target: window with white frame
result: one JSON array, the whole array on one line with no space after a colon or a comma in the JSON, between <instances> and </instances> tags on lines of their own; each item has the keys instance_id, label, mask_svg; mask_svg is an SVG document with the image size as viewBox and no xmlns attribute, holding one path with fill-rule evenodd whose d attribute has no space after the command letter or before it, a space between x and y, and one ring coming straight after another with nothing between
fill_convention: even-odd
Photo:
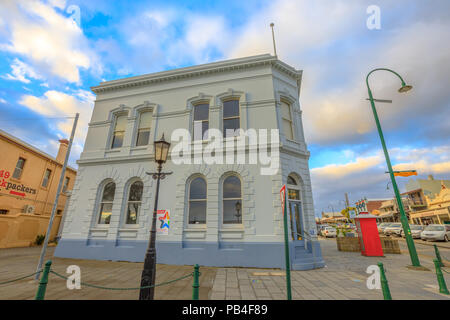
<instances>
[{"instance_id":1,"label":"window with white frame","mask_svg":"<svg viewBox=\"0 0 450 320\"><path fill-rule=\"evenodd\" d=\"M112 211L113 202L115 194L115 183L113 182L109 182L107 183L106 183L102 191L101 197L101 201L99 205L99 213L98 224L109 224L110 222Z\"/></svg>"},{"instance_id":2,"label":"window with white frame","mask_svg":"<svg viewBox=\"0 0 450 320\"><path fill-rule=\"evenodd\" d=\"M46 188L48 186L48 182L49 182L52 171L50 169L46 169L42 183L42 187Z\"/></svg>"},{"instance_id":3,"label":"window with white frame","mask_svg":"<svg viewBox=\"0 0 450 320\"><path fill-rule=\"evenodd\" d=\"M292 117L291 112L291 105L285 101L281 100L281 112L282 120L283 132L285 137L290 140L294 140L294 134Z\"/></svg>"},{"instance_id":4,"label":"window with white frame","mask_svg":"<svg viewBox=\"0 0 450 320\"><path fill-rule=\"evenodd\" d=\"M130 185L129 193L127 207L126 224L137 224L140 210L141 206L143 191L143 184L140 180L135 182Z\"/></svg>"},{"instance_id":5,"label":"window with white frame","mask_svg":"<svg viewBox=\"0 0 450 320\"><path fill-rule=\"evenodd\" d=\"M208 138L207 132L209 128L209 103L198 103L193 106L193 140L204 140Z\"/></svg>"},{"instance_id":6,"label":"window with white frame","mask_svg":"<svg viewBox=\"0 0 450 320\"><path fill-rule=\"evenodd\" d=\"M239 99L231 99L223 101L223 137L230 137L238 135L240 127L240 120Z\"/></svg>"},{"instance_id":7,"label":"window with white frame","mask_svg":"<svg viewBox=\"0 0 450 320\"><path fill-rule=\"evenodd\" d=\"M242 224L242 202L241 181L238 176L231 175L224 179L223 186L223 224Z\"/></svg>"},{"instance_id":8,"label":"window with white frame","mask_svg":"<svg viewBox=\"0 0 450 320\"><path fill-rule=\"evenodd\" d=\"M112 141L111 146L112 149L122 147L125 134L126 125L127 119L127 115L117 115L115 121L115 125L113 133Z\"/></svg>"},{"instance_id":9,"label":"window with white frame","mask_svg":"<svg viewBox=\"0 0 450 320\"><path fill-rule=\"evenodd\" d=\"M136 137L136 146L145 146L149 144L150 133L152 116L152 112L148 111L144 111L146 112L141 112L139 118L139 124Z\"/></svg>"},{"instance_id":10,"label":"window with white frame","mask_svg":"<svg viewBox=\"0 0 450 320\"><path fill-rule=\"evenodd\" d=\"M206 224L207 202L207 185L205 180L201 177L197 177L190 182L189 189L189 207L188 220L189 224Z\"/></svg>"}]
</instances>

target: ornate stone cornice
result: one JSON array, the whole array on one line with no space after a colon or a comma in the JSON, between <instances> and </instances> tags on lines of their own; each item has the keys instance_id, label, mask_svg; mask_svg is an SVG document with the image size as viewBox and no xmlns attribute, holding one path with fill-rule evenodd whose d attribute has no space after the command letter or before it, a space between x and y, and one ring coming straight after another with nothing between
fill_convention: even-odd
<instances>
[{"instance_id":1,"label":"ornate stone cornice","mask_svg":"<svg viewBox=\"0 0 450 320\"><path fill-rule=\"evenodd\" d=\"M157 83L167 82L213 74L253 68L266 65L270 65L275 69L280 71L298 80L301 79L302 71L294 68L282 62L276 57L268 54L243 58L234 59L211 63L190 67L177 69L121 79L104 82L97 86L91 87L91 89L95 94L125 89L134 88Z\"/></svg>"}]
</instances>

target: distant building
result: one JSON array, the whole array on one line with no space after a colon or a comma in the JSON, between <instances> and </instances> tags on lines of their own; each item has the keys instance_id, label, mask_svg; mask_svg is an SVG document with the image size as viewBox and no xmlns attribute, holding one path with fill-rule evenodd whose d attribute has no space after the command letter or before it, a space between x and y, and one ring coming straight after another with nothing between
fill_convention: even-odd
<instances>
[{"instance_id":1,"label":"distant building","mask_svg":"<svg viewBox=\"0 0 450 320\"><path fill-rule=\"evenodd\" d=\"M322 212L322 219L320 219L320 222L323 223L331 223L346 222L348 219L343 215L339 212Z\"/></svg>"},{"instance_id":2,"label":"distant building","mask_svg":"<svg viewBox=\"0 0 450 320\"><path fill-rule=\"evenodd\" d=\"M367 202L367 209L370 214L374 214L375 215L379 214L379 210L382 205L383 202L387 200L388 199L368 199Z\"/></svg>"},{"instance_id":3,"label":"distant building","mask_svg":"<svg viewBox=\"0 0 450 320\"><path fill-rule=\"evenodd\" d=\"M68 147L68 140L60 140L59 150L56 158L1 130L0 131L0 148L1 152L0 163L0 248L28 246L33 243L37 235L46 233L50 214L52 209L63 164ZM72 189L77 171L68 166L64 180L64 187L58 203L56 218L52 230L52 237L56 236L66 201L66 192Z\"/></svg>"},{"instance_id":4,"label":"distant building","mask_svg":"<svg viewBox=\"0 0 450 320\"><path fill-rule=\"evenodd\" d=\"M431 174L427 180L419 179L409 181L406 186L406 192L401 195L407 197L411 215L411 221L416 224L443 223L450 220L450 180L435 180Z\"/></svg>"},{"instance_id":5,"label":"distant building","mask_svg":"<svg viewBox=\"0 0 450 320\"><path fill-rule=\"evenodd\" d=\"M374 210L374 214L378 216L377 220L380 222L400 222L400 212L398 206L396 198L388 200L382 201L381 205L378 210ZM408 201L403 196L402 198L403 205L405 212L408 218L410 210L408 205Z\"/></svg>"}]
</instances>

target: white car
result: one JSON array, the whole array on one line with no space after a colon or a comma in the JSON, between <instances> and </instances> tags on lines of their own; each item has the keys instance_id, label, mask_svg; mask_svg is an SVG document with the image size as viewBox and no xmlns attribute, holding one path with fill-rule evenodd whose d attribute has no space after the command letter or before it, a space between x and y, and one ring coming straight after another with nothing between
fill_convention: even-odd
<instances>
[{"instance_id":1,"label":"white car","mask_svg":"<svg viewBox=\"0 0 450 320\"><path fill-rule=\"evenodd\" d=\"M325 238L331 237L335 237L337 236L336 229L332 227L325 227L322 231L322 236L327 237Z\"/></svg>"},{"instance_id":2,"label":"white car","mask_svg":"<svg viewBox=\"0 0 450 320\"><path fill-rule=\"evenodd\" d=\"M428 240L432 240L437 241L435 240L449 241L450 235L450 225L429 224L431 225L426 226L424 230L421 234L421 239L426 241Z\"/></svg>"},{"instance_id":3,"label":"white car","mask_svg":"<svg viewBox=\"0 0 450 320\"><path fill-rule=\"evenodd\" d=\"M411 234L412 238L416 239L420 239L422 231L424 230L424 226L420 225L415 225L411 224L410 226ZM401 235L404 239L405 237L405 235L402 228Z\"/></svg>"},{"instance_id":4,"label":"white car","mask_svg":"<svg viewBox=\"0 0 450 320\"><path fill-rule=\"evenodd\" d=\"M384 229L383 233L386 235L395 235L400 236L400 233L402 229L402 224L400 223L391 223L389 226Z\"/></svg>"}]
</instances>

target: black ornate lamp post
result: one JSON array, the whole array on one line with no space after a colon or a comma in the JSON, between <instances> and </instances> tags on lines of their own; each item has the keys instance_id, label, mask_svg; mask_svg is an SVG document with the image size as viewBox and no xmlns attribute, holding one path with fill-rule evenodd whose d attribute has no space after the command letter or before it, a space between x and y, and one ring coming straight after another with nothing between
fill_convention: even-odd
<instances>
[{"instance_id":1,"label":"black ornate lamp post","mask_svg":"<svg viewBox=\"0 0 450 320\"><path fill-rule=\"evenodd\" d=\"M236 215L238 222L239 224L240 222L241 213L240 215L241 208L241 204L238 200L235 205L236 213L237 211Z\"/></svg>"},{"instance_id":2,"label":"black ornate lamp post","mask_svg":"<svg viewBox=\"0 0 450 320\"><path fill-rule=\"evenodd\" d=\"M160 181L173 172L163 173L162 170L162 166L167 160L170 143L165 141L163 133L161 140L154 142L154 149L155 161L158 165L156 174L147 172L147 174L152 175L153 179L157 180L154 208L151 227L149 244L147 250L144 263L144 268L141 277L141 287L154 286L155 282L156 266L156 222ZM154 287L141 289L140 290L139 300L154 300Z\"/></svg>"}]
</instances>

